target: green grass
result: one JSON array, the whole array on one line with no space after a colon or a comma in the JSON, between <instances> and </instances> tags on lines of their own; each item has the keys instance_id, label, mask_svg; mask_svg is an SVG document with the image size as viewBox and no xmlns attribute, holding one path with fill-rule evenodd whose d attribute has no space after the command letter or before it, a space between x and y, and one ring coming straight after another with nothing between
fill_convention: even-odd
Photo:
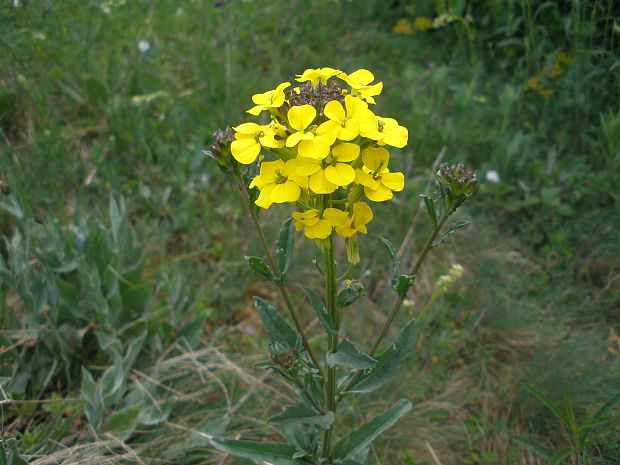
<instances>
[{"instance_id":1,"label":"green grass","mask_svg":"<svg viewBox=\"0 0 620 465\"><path fill-rule=\"evenodd\" d=\"M406 396L415 401L414 410L373 449L375 463L528 464L547 462L512 438L519 435L557 451L570 445L570 435L526 387L530 385L561 405L566 388L580 422L618 392L620 342L617 186L620 157L620 88L617 26L620 12L612 0L591 2L480 1L446 2L315 0L297 1L165 1L66 2L4 2L0 7L0 225L2 265L21 285L11 286L6 274L0 275L1 344L0 381L7 398L29 401L82 398L82 366L97 378L126 354L141 328L105 320L101 308L118 318L144 315L145 344L123 377L137 404L127 395L107 407L106 415L125 406L148 404L143 393L171 411L164 421L138 424L123 447L109 435L119 431L89 426L84 402L2 405L3 439L16 437L20 452L40 464L63 452L62 464L76 463L80 453L94 463L139 463L221 463L222 458L198 432L252 438L278 435L263 419L282 402L272 391L286 388L254 367L266 345L250 301L252 294L275 300L275 289L259 281L243 262L243 255L260 255L260 247L242 210L239 196L202 153L215 129L247 121L251 94L267 90L309 67L369 68L385 86L376 113L393 115L411 131L409 146L393 153L394 163L407 174L407 189L382 208L362 244L362 262L357 268L368 295L348 311L356 313L356 324L344 330L357 337L371 335L384 319L389 261L379 235L399 244L409 227L434 160L445 147L444 161L465 161L479 171L480 189L464 214L474 222L427 262L412 294L411 316L425 310L418 322L419 343L406 371L390 385L389 399ZM608 422L594 432L583 463L610 464L618 461L617 427ZM449 13L474 19L404 36L391 31L398 18L437 17L445 4ZM110 198L126 203L131 243L121 247L114 237ZM320 253L311 244L297 251L295 278L312 283L320 280L309 261ZM454 263L462 264L466 273L440 297L432 299L438 277ZM80 317L59 317L71 296L57 292L64 282L77 287ZM352 402L347 421L374 415L387 400L376 394L369 412ZM272 238L288 211L275 208L261 215ZM179 334L179 327L197 317L196 335ZM37 374L37 381L16 383L21 372ZM568 59L557 74L550 73L562 52ZM427 226L417 226L414 243L420 246ZM490 169L498 172L500 183L484 179ZM151 48L141 53L137 41L147 39ZM92 237L92 248L80 246L81 237Z\"/></svg>"}]
</instances>

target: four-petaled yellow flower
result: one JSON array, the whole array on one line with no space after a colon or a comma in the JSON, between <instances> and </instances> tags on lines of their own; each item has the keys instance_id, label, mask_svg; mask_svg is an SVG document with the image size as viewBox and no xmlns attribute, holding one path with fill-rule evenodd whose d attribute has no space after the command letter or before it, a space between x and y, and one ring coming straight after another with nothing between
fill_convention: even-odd
<instances>
[{"instance_id":1,"label":"four-petaled yellow flower","mask_svg":"<svg viewBox=\"0 0 620 465\"><path fill-rule=\"evenodd\" d=\"M293 216L295 223L296 230L299 231L304 227L304 234L311 239L326 239L332 232L332 228L344 225L347 220L347 212L334 208L327 208L321 213L318 209L313 209L303 212L293 212Z\"/></svg>"},{"instance_id":2,"label":"four-petaled yellow flower","mask_svg":"<svg viewBox=\"0 0 620 465\"><path fill-rule=\"evenodd\" d=\"M374 80L374 75L369 71L365 69L360 69L348 75L343 72L337 76L351 86L353 96L359 96L367 102L374 104L376 103L373 97L380 94L383 88L383 83L381 82L373 85L369 84Z\"/></svg>"},{"instance_id":3,"label":"four-petaled yellow flower","mask_svg":"<svg viewBox=\"0 0 620 465\"><path fill-rule=\"evenodd\" d=\"M339 187L347 186L355 180L355 170L346 162L351 162L358 158L360 151L359 145L346 142L337 145L332 148L331 154L322 160L307 158L298 158L297 173L302 176L309 176L308 181L308 186L315 194L329 194L335 191Z\"/></svg>"},{"instance_id":4,"label":"four-petaled yellow flower","mask_svg":"<svg viewBox=\"0 0 620 465\"><path fill-rule=\"evenodd\" d=\"M293 147L298 145L297 149L299 156L318 159L324 158L328 155L331 144L335 141L340 125L332 121L327 121L318 126L312 124L316 117L316 111L314 107L310 105L303 105L299 106L294 106L290 108L287 115L289 124L291 128L297 130L286 139L286 147Z\"/></svg>"},{"instance_id":5,"label":"four-petaled yellow flower","mask_svg":"<svg viewBox=\"0 0 620 465\"><path fill-rule=\"evenodd\" d=\"M365 195L369 200L377 202L387 201L393 197L393 191L401 191L404 187L404 174L399 172L390 173L387 167L389 159L389 152L384 148L367 148L362 153L363 169L357 169L355 172L355 182L363 186Z\"/></svg>"},{"instance_id":6,"label":"four-petaled yellow flower","mask_svg":"<svg viewBox=\"0 0 620 465\"><path fill-rule=\"evenodd\" d=\"M260 152L262 146L270 148L280 148L284 146L284 139L276 139L276 136L282 136L282 128L276 125L270 126L262 126L255 123L244 123L232 129L236 130L235 137L236 140L231 143L231 151L233 156L239 163L246 164L251 164L257 157Z\"/></svg>"},{"instance_id":7,"label":"four-petaled yellow flower","mask_svg":"<svg viewBox=\"0 0 620 465\"><path fill-rule=\"evenodd\" d=\"M297 160L293 159L285 162L281 160L277 160L272 162L262 162L260 168L260 174L254 178L250 184L249 188L258 187L260 191L260 195L256 201L256 205L266 209L270 207L272 203L296 202L299 198L301 193L301 187L307 187L307 179L296 174Z\"/></svg>"},{"instance_id":8,"label":"four-petaled yellow flower","mask_svg":"<svg viewBox=\"0 0 620 465\"><path fill-rule=\"evenodd\" d=\"M285 98L284 90L291 85L288 81L277 86L277 88L261 94L256 94L252 96L252 100L256 105L246 112L255 116L259 115L263 110L274 108L279 108L284 104Z\"/></svg>"},{"instance_id":9,"label":"four-petaled yellow flower","mask_svg":"<svg viewBox=\"0 0 620 465\"><path fill-rule=\"evenodd\" d=\"M310 81L315 88L319 81L326 85L329 78L335 76L339 75L342 71L327 67L322 68L314 69L306 69L303 74L297 75L297 82L303 82Z\"/></svg>"},{"instance_id":10,"label":"four-petaled yellow flower","mask_svg":"<svg viewBox=\"0 0 620 465\"><path fill-rule=\"evenodd\" d=\"M367 233L367 229L365 225L372 221L373 217L373 213L370 207L364 202L357 202L352 205L351 215L345 223L335 228L337 233L345 237L353 237L358 231L365 234Z\"/></svg>"},{"instance_id":11,"label":"four-petaled yellow flower","mask_svg":"<svg viewBox=\"0 0 620 465\"><path fill-rule=\"evenodd\" d=\"M340 127L337 136L338 139L346 141L352 140L359 135L360 127L361 122L369 119L374 121L374 114L368 109L368 105L365 101L347 94L345 101L346 112L341 103L337 100L333 100L327 103L322 113L330 120L339 123Z\"/></svg>"},{"instance_id":12,"label":"four-petaled yellow flower","mask_svg":"<svg viewBox=\"0 0 620 465\"><path fill-rule=\"evenodd\" d=\"M385 118L377 116L375 118L362 121L360 125L360 134L365 137L376 140L379 145L390 145L398 148L402 148L407 144L408 138L408 132L407 128L400 126L396 120L392 118Z\"/></svg>"}]
</instances>

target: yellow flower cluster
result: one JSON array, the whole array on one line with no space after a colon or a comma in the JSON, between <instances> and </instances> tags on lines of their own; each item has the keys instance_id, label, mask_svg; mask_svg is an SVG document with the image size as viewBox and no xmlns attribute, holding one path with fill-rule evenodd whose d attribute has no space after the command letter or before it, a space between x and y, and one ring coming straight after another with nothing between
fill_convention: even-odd
<instances>
[{"instance_id":1,"label":"yellow flower cluster","mask_svg":"<svg viewBox=\"0 0 620 465\"><path fill-rule=\"evenodd\" d=\"M394 119L376 115L369 107L383 90L383 83L373 83L375 79L370 71L361 69L349 74L333 68L308 69L296 77L300 85L292 88L289 82L282 83L274 89L252 96L254 106L247 111L255 117L268 110L271 118L270 124L244 123L234 128L235 138L231 145L232 156L241 164L250 164L261 159L259 174L251 181L250 188L257 187L260 192L255 204L265 209L276 203L295 203L301 210L293 213L297 230L303 229L306 236L313 239L325 239L335 232L346 238L353 238L358 232L367 233L366 225L374 218L372 210L362 197L374 202L385 202L404 187L404 174L388 170L390 156L386 146L401 148L407 144L409 131ZM258 158L262 150L276 157L273 161Z\"/></svg>"}]
</instances>

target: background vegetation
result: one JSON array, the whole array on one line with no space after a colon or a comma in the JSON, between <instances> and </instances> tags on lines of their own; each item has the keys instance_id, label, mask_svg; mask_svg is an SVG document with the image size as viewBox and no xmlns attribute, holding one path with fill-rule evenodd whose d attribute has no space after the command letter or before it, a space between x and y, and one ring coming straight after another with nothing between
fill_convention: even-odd
<instances>
[{"instance_id":1,"label":"background vegetation","mask_svg":"<svg viewBox=\"0 0 620 465\"><path fill-rule=\"evenodd\" d=\"M406 190L384 207L364 240L359 271L368 295L350 311L358 313L358 324L345 330L370 334L382 320L389 260L378 236L403 244L404 260L413 255L426 227L418 218L419 198L435 161L464 161L479 170L480 190L464 214L474 223L426 263L409 302L409 314L418 316L419 345L405 372L391 384L390 396L412 398L415 409L375 447L372 460L377 464L620 464L620 414L612 404L620 391L620 287L618 186L620 182L620 5L612 0L579 1L497 0L228 0L63 0L8 0L0 4L0 402L3 444L0 463L72 464L77 463L238 463L214 451L207 440L211 433L251 439L276 434L260 419L292 395L269 373L254 368L265 348L250 296L276 300L274 289L258 281L243 261L243 255L260 253L236 192L203 153L215 128L242 123L252 94L266 90L309 67L368 68L385 84L377 113L393 115L410 130L410 145L394 155L408 179ZM298 278L307 282L318 279L309 261L320 252L309 242L296 256ZM262 217L274 235L286 212L273 208ZM352 404L350 419L371 414Z\"/></svg>"}]
</instances>

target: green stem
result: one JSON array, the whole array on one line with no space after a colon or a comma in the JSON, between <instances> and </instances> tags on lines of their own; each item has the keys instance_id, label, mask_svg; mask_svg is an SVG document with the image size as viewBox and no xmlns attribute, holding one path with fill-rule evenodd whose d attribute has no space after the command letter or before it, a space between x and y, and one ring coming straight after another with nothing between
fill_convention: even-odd
<instances>
[{"instance_id":1,"label":"green stem","mask_svg":"<svg viewBox=\"0 0 620 465\"><path fill-rule=\"evenodd\" d=\"M410 275L417 275L418 272L432 247L432 245L446 220L448 215L443 214L440 219L440 220L427 240L419 256L411 270ZM372 356L375 354L404 301L404 297L399 297L394 303L386 321L382 327L368 355ZM358 370L342 390L337 400L341 400L343 396L355 383L361 374L363 370Z\"/></svg>"},{"instance_id":2,"label":"green stem","mask_svg":"<svg viewBox=\"0 0 620 465\"><path fill-rule=\"evenodd\" d=\"M328 352L336 352L339 340L338 333L340 326L340 317L339 312L336 306L336 293L337 289L333 234L327 240L326 247L323 252L326 284L326 297L327 309L337 334L332 335L328 334ZM336 366L327 368L327 379L325 404L327 410L336 413L337 407L336 379L337 375ZM335 422L325 431L323 449L323 457L329 457Z\"/></svg>"},{"instance_id":3,"label":"green stem","mask_svg":"<svg viewBox=\"0 0 620 465\"><path fill-rule=\"evenodd\" d=\"M277 279L275 282L285 302L290 315L298 332L300 333L304 347L308 353L315 367L323 378L326 378L323 370L312 350L294 309L293 301L287 289L283 283L277 267L273 255L264 235L263 231L257 216L251 204L248 190L240 175L236 179L242 195L244 202L245 209L252 219L266 256L269 265L272 269Z\"/></svg>"}]
</instances>

